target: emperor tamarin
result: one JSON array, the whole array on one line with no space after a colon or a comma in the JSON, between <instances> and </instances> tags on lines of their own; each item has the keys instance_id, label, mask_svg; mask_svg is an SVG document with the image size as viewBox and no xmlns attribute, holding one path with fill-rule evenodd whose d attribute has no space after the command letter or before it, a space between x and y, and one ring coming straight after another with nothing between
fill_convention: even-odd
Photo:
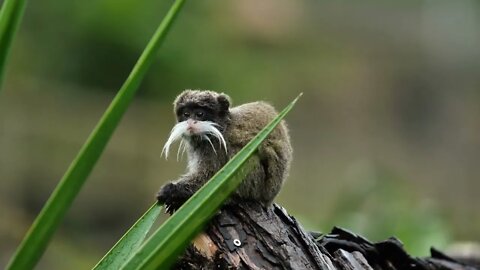
<instances>
[{"instance_id":1,"label":"emperor tamarin","mask_svg":"<svg viewBox=\"0 0 480 270\"><path fill-rule=\"evenodd\" d=\"M162 187L157 195L158 203L164 203L169 211L174 211L201 187L263 128L276 117L277 113L273 107L267 103L259 101L245 104L231 108L230 97L225 94L211 91L185 90L174 100L174 111L177 120L163 149L163 153L167 157L172 143L180 139L180 145L177 155L186 151L188 156L188 168L186 173L177 180L166 184ZM254 201L259 202L266 206L270 205L287 177L292 157L292 150L286 125L283 120L259 147L252 159L254 163L253 169L246 177L237 189L230 201Z\"/></svg>"}]
</instances>

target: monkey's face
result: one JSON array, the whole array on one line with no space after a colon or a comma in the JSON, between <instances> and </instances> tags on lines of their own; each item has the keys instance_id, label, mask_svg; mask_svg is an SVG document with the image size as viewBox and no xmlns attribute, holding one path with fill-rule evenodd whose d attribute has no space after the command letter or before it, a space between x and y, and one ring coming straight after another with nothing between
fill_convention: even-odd
<instances>
[{"instance_id":1,"label":"monkey's face","mask_svg":"<svg viewBox=\"0 0 480 270\"><path fill-rule=\"evenodd\" d=\"M180 107L177 111L177 122L189 121L189 120L193 121L204 122L202 121L216 122L215 112L212 110L206 107L192 105L190 106L186 106Z\"/></svg>"},{"instance_id":2,"label":"monkey's face","mask_svg":"<svg viewBox=\"0 0 480 270\"><path fill-rule=\"evenodd\" d=\"M224 121L219 121L218 116L214 111L206 107L197 106L196 104L191 106L185 106L180 108L177 112L177 119L178 123L175 125L182 128L182 136L187 139L199 140L204 139L208 141L210 136L217 137L219 140L219 137L224 138L221 132L225 128L220 124Z\"/></svg>"},{"instance_id":3,"label":"monkey's face","mask_svg":"<svg viewBox=\"0 0 480 270\"><path fill-rule=\"evenodd\" d=\"M227 96L218 94L210 91L186 91L178 97L175 106L175 111L177 119L177 123L173 128L163 150L167 158L170 145L177 140L182 139L179 149L179 153L185 150L185 142L189 143L191 147L211 147L216 154L216 149L223 149L227 152L227 147L226 142L222 133L225 130L228 117L228 108L229 102ZM225 101L228 103L227 106L221 103Z\"/></svg>"}]
</instances>

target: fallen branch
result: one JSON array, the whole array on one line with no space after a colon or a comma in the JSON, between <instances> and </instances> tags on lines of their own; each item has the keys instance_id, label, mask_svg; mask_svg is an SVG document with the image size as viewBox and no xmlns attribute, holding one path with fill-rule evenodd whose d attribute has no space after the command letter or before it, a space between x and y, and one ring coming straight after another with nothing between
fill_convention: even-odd
<instances>
[{"instance_id":1,"label":"fallen branch","mask_svg":"<svg viewBox=\"0 0 480 270\"><path fill-rule=\"evenodd\" d=\"M400 241L394 238L377 243L373 243L355 234L339 228L334 228L330 234L325 235L305 231L300 224L281 207L276 205L267 209L256 203L248 203L237 205L230 205L223 208L218 215L214 217L204 232L196 238L193 243L175 265L175 269L346 269L392 269L414 269L422 270L441 269L472 270L477 268L459 262L433 249L431 257L425 258L412 257L404 250Z\"/></svg>"}]
</instances>

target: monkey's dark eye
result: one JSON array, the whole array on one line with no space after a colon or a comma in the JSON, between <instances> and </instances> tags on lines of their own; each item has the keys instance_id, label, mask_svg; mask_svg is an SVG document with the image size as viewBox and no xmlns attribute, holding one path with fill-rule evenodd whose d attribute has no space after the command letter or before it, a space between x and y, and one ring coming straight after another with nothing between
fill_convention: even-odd
<instances>
[{"instance_id":1,"label":"monkey's dark eye","mask_svg":"<svg viewBox=\"0 0 480 270\"><path fill-rule=\"evenodd\" d=\"M204 112L200 111L198 111L197 113L196 111L196 116L199 117L199 118L204 116Z\"/></svg>"},{"instance_id":2,"label":"monkey's dark eye","mask_svg":"<svg viewBox=\"0 0 480 270\"><path fill-rule=\"evenodd\" d=\"M190 113L189 112L185 112L184 111L183 116L187 118L190 117Z\"/></svg>"}]
</instances>

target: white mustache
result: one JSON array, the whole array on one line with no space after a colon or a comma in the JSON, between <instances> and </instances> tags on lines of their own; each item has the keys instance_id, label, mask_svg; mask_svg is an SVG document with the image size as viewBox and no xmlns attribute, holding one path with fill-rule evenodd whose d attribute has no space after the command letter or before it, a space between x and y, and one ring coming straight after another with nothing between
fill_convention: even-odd
<instances>
[{"instance_id":1,"label":"white mustache","mask_svg":"<svg viewBox=\"0 0 480 270\"><path fill-rule=\"evenodd\" d=\"M200 136L210 144L215 154L217 154L214 146L211 140L207 135L211 135L218 139L221 148L222 146L227 154L227 147L226 142L221 132L217 128L219 125L216 123L209 121L196 121L194 125L196 130L195 134ZM188 129L189 124L185 120L176 124L172 129L170 133L169 137L162 150L161 155L165 155L165 158L168 159L168 155L170 150L170 146L176 141L183 138L183 135L189 136ZM180 143L177 154L177 160L179 159L180 153L183 154L186 150L186 144L183 139Z\"/></svg>"}]
</instances>

